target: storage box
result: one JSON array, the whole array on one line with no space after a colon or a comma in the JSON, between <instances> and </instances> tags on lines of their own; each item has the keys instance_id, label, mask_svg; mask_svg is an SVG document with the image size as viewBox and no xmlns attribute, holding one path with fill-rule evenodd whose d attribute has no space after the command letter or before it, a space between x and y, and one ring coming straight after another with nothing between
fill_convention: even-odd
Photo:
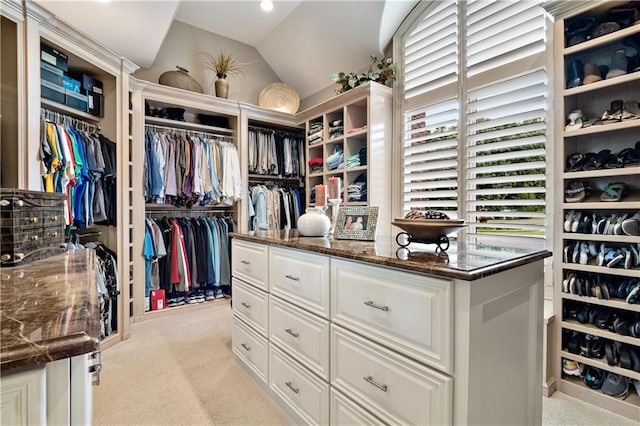
<instances>
[{"instance_id":1,"label":"storage box","mask_svg":"<svg viewBox=\"0 0 640 426\"><path fill-rule=\"evenodd\" d=\"M45 62L41 61L41 79L48 81L58 86L63 86L63 71L56 67L49 64Z\"/></svg>"},{"instance_id":2,"label":"storage box","mask_svg":"<svg viewBox=\"0 0 640 426\"><path fill-rule=\"evenodd\" d=\"M104 117L104 96L100 94L89 93L87 94L88 100L88 112L93 115L99 117Z\"/></svg>"},{"instance_id":3,"label":"storage box","mask_svg":"<svg viewBox=\"0 0 640 426\"><path fill-rule=\"evenodd\" d=\"M65 89L60 85L55 84L45 80L41 80L41 97L63 104L65 103Z\"/></svg>"},{"instance_id":4,"label":"storage box","mask_svg":"<svg viewBox=\"0 0 640 426\"><path fill-rule=\"evenodd\" d=\"M64 53L44 43L41 43L41 60L62 70L63 71L68 71L68 56Z\"/></svg>"},{"instance_id":5,"label":"storage box","mask_svg":"<svg viewBox=\"0 0 640 426\"><path fill-rule=\"evenodd\" d=\"M94 93L94 94L103 95L103 83L95 78L86 74L82 74L82 88L85 92L83 93L87 94Z\"/></svg>"},{"instance_id":6,"label":"storage box","mask_svg":"<svg viewBox=\"0 0 640 426\"><path fill-rule=\"evenodd\" d=\"M64 103L68 106L81 111L86 112L88 111L88 96L84 95L65 89L65 99Z\"/></svg>"},{"instance_id":7,"label":"storage box","mask_svg":"<svg viewBox=\"0 0 640 426\"><path fill-rule=\"evenodd\" d=\"M166 306L165 290L164 289L161 289L157 290L151 290L151 310L160 310L165 308Z\"/></svg>"},{"instance_id":8,"label":"storage box","mask_svg":"<svg viewBox=\"0 0 640 426\"><path fill-rule=\"evenodd\" d=\"M63 81L62 85L65 89L75 93L80 94L80 82L68 76L64 75L63 76Z\"/></svg>"}]
</instances>

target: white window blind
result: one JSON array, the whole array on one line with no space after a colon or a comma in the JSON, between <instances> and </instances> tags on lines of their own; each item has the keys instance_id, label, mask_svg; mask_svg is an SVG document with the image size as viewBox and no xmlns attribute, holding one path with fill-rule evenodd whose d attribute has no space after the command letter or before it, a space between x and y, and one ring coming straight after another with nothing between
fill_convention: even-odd
<instances>
[{"instance_id":1,"label":"white window blind","mask_svg":"<svg viewBox=\"0 0 640 426\"><path fill-rule=\"evenodd\" d=\"M458 131L459 105L458 100L454 98L420 108L416 110L405 112L404 119L404 206L405 213L410 210L423 210L432 209L446 212L451 217L457 217L458 199Z\"/></svg>"},{"instance_id":2,"label":"white window blind","mask_svg":"<svg viewBox=\"0 0 640 426\"><path fill-rule=\"evenodd\" d=\"M544 70L537 70L529 73L468 91L467 164L467 216L470 223L477 222L471 230L481 232L482 228L498 233L516 233L530 235L544 235L545 204L546 76Z\"/></svg>"},{"instance_id":3,"label":"white window blind","mask_svg":"<svg viewBox=\"0 0 640 426\"><path fill-rule=\"evenodd\" d=\"M446 85L457 82L458 76L458 9L456 0L447 2L437 2L432 10L427 12L411 33L405 38L404 47L403 66L405 99L410 99Z\"/></svg>"}]
</instances>

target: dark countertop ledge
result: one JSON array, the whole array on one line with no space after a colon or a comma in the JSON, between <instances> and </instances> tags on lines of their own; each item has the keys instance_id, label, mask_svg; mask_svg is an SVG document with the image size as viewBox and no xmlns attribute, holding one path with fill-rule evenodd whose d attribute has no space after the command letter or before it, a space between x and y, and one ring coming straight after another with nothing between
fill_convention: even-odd
<instances>
[{"instance_id":1,"label":"dark countertop ledge","mask_svg":"<svg viewBox=\"0 0 640 426\"><path fill-rule=\"evenodd\" d=\"M3 374L14 372L45 364L49 362L84 354L97 350L99 346L99 309L97 305L96 270L94 251L89 249L78 249L23 265L11 267L3 267L0 272L0 325L1 329L0 348L0 369Z\"/></svg>"},{"instance_id":2,"label":"dark countertop ledge","mask_svg":"<svg viewBox=\"0 0 640 426\"><path fill-rule=\"evenodd\" d=\"M421 273L431 274L443 277L471 281L486 277L540 260L551 256L551 252L547 250L493 246L452 241L446 253L439 255L435 253L435 245L411 245L408 250L400 248L393 237L379 236L374 241L340 240L329 238L299 236L296 230L288 231L253 231L246 233L231 233L232 238L266 244L287 247L380 265L388 266Z\"/></svg>"}]
</instances>

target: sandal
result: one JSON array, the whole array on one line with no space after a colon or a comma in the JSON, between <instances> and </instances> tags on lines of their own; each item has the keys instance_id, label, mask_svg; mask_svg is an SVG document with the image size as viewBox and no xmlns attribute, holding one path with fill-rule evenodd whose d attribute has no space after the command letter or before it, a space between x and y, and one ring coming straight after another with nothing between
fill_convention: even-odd
<instances>
[{"instance_id":1,"label":"sandal","mask_svg":"<svg viewBox=\"0 0 640 426\"><path fill-rule=\"evenodd\" d=\"M567 163L566 172L574 172L583 170L586 158L585 154L579 153L572 153L567 158Z\"/></svg>"},{"instance_id":2,"label":"sandal","mask_svg":"<svg viewBox=\"0 0 640 426\"><path fill-rule=\"evenodd\" d=\"M584 162L583 170L588 171L598 170L602 168L604 164L606 164L611 156L611 150L607 149L603 149L594 156Z\"/></svg>"},{"instance_id":3,"label":"sandal","mask_svg":"<svg viewBox=\"0 0 640 426\"><path fill-rule=\"evenodd\" d=\"M627 186L624 182L609 183L604 189L600 197L601 201L611 202L615 202L620 201L623 197L627 195Z\"/></svg>"},{"instance_id":4,"label":"sandal","mask_svg":"<svg viewBox=\"0 0 640 426\"><path fill-rule=\"evenodd\" d=\"M583 127L583 122L584 118L581 110L574 110L568 115L569 123L565 126L565 130L568 131L575 130L579 129Z\"/></svg>"},{"instance_id":5,"label":"sandal","mask_svg":"<svg viewBox=\"0 0 640 426\"><path fill-rule=\"evenodd\" d=\"M591 188L587 182L583 181L574 181L569 183L569 184L565 190L565 201L569 203L576 202L580 202L585 200L590 193Z\"/></svg>"},{"instance_id":6,"label":"sandal","mask_svg":"<svg viewBox=\"0 0 640 426\"><path fill-rule=\"evenodd\" d=\"M629 100L629 101L624 102L622 117L623 120L627 120L631 119L631 120L640 118L640 106L638 101Z\"/></svg>"}]
</instances>

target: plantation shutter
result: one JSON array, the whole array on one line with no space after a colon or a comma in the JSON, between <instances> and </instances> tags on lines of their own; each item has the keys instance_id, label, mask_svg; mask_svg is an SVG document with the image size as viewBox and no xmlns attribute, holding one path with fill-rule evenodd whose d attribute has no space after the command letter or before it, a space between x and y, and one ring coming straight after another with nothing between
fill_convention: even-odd
<instances>
[{"instance_id":1,"label":"plantation shutter","mask_svg":"<svg viewBox=\"0 0 640 426\"><path fill-rule=\"evenodd\" d=\"M458 136L459 102L456 98L459 66L458 35L458 7L456 1L434 3L404 40L403 74L404 94L403 134L404 178L403 208L405 213L412 209L422 210L431 209L447 212L450 217L456 217L458 206Z\"/></svg>"},{"instance_id":2,"label":"plantation shutter","mask_svg":"<svg viewBox=\"0 0 640 426\"><path fill-rule=\"evenodd\" d=\"M467 221L472 224L469 231L509 235L544 236L546 183L545 178L546 114L546 73L544 69L545 32L543 11L538 2L525 2L470 0L467 4L467 37L466 56L468 81L466 117L467 129L467 185L466 199ZM509 70L510 75L494 82L496 73L498 68Z\"/></svg>"}]
</instances>

